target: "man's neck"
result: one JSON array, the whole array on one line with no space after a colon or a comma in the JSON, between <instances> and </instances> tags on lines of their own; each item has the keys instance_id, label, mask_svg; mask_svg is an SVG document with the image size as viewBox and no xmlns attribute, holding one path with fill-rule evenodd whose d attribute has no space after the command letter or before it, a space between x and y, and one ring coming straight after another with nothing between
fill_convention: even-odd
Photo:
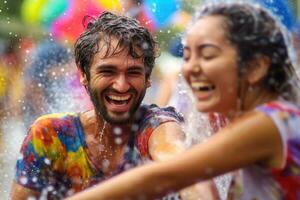
<instances>
[{"instance_id":1,"label":"man's neck","mask_svg":"<svg viewBox=\"0 0 300 200\"><path fill-rule=\"evenodd\" d=\"M88 151L87 152L89 156L93 161L93 163L107 175L112 175L118 167L123 161L124 154L131 134L131 125L121 125L108 123L107 121L105 124L102 118L96 116L95 111L89 111L82 114L80 118L84 128L85 139L88 147ZM105 163L110 163L106 167Z\"/></svg>"}]
</instances>

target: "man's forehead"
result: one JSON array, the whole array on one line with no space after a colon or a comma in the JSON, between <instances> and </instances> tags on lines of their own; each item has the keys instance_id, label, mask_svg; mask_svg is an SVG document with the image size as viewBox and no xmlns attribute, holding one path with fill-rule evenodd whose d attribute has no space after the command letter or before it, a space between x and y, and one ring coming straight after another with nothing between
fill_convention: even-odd
<instances>
[{"instance_id":1,"label":"man's forehead","mask_svg":"<svg viewBox=\"0 0 300 200\"><path fill-rule=\"evenodd\" d=\"M111 37L99 41L98 46L98 48L96 54L98 54L98 56L103 58L116 57L125 54L129 57L133 57L132 56L130 53L131 48L129 45L125 44L121 44L121 40L115 37ZM133 51L138 55L142 55L143 53L141 49L136 45L134 46L133 47ZM136 59L138 58L133 58Z\"/></svg>"}]
</instances>

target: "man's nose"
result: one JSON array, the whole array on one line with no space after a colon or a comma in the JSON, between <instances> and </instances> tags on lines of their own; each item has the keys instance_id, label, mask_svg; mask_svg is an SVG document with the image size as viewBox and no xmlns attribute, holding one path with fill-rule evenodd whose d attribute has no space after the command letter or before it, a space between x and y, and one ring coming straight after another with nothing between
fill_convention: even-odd
<instances>
[{"instance_id":1,"label":"man's nose","mask_svg":"<svg viewBox=\"0 0 300 200\"><path fill-rule=\"evenodd\" d=\"M127 92L129 90L130 86L130 84L129 84L127 79L125 75L121 74L122 75L118 75L115 79L113 86L114 89L121 93Z\"/></svg>"}]
</instances>

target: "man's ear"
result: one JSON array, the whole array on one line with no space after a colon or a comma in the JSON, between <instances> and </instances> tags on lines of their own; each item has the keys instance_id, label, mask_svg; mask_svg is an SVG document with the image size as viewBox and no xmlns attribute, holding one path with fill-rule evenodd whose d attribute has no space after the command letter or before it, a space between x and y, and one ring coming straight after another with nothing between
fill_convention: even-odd
<instances>
[{"instance_id":1,"label":"man's ear","mask_svg":"<svg viewBox=\"0 0 300 200\"><path fill-rule=\"evenodd\" d=\"M261 56L259 57L254 59L248 63L247 68L246 78L249 84L252 85L257 83L263 80L267 74L271 63L270 58L266 56Z\"/></svg>"},{"instance_id":2,"label":"man's ear","mask_svg":"<svg viewBox=\"0 0 300 200\"><path fill-rule=\"evenodd\" d=\"M88 83L88 81L86 75L83 71L82 68L81 68L78 66L77 66L80 77L80 79L79 79L81 84L83 85L87 85Z\"/></svg>"},{"instance_id":3,"label":"man's ear","mask_svg":"<svg viewBox=\"0 0 300 200\"><path fill-rule=\"evenodd\" d=\"M152 82L150 78L149 77L146 81L146 86L147 88L151 87Z\"/></svg>"}]
</instances>

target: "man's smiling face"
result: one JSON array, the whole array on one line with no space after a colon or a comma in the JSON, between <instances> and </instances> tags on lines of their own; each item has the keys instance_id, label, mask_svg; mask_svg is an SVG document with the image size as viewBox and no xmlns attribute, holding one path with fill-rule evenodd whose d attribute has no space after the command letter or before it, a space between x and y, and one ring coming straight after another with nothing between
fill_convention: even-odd
<instances>
[{"instance_id":1,"label":"man's smiling face","mask_svg":"<svg viewBox=\"0 0 300 200\"><path fill-rule=\"evenodd\" d=\"M100 51L96 53L92 61L90 69L90 78L88 81L88 89L92 100L96 110L107 122L118 124L128 123L133 117L136 111L140 105L145 95L146 90L150 85L149 80L146 79L144 62L142 58L135 59L130 56L126 48L122 49L121 52L111 56L105 57L106 49L105 45L99 43ZM117 47L117 39L112 39L112 49L118 48L115 51L118 52L120 47Z\"/></svg>"}]
</instances>

